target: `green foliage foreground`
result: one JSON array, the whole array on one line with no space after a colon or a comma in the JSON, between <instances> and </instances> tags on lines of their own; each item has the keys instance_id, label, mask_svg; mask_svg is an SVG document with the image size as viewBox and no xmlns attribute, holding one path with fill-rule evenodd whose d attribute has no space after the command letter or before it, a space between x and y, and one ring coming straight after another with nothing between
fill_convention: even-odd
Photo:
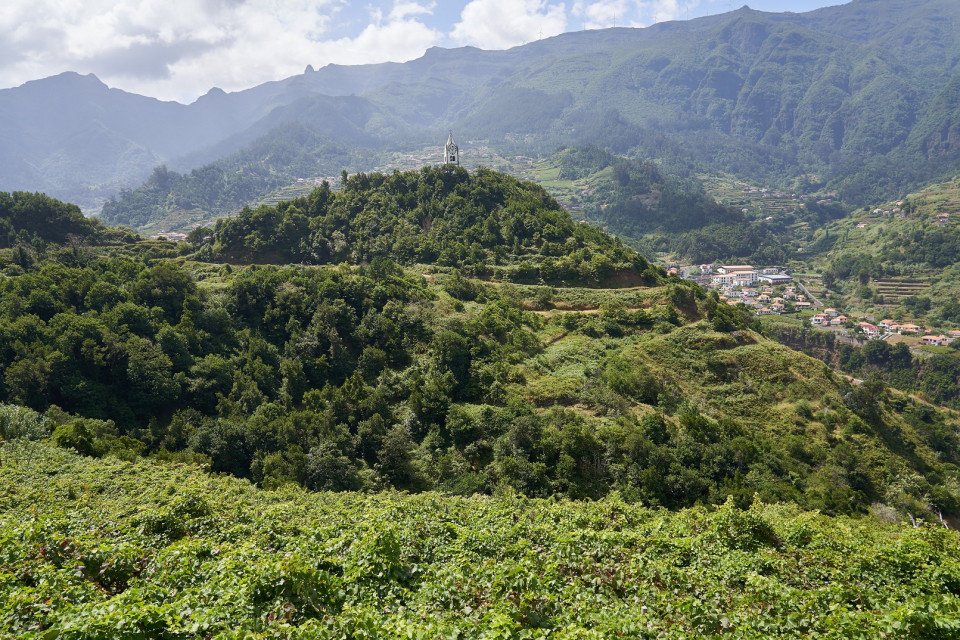
<instances>
[{"instance_id":1,"label":"green foliage foreground","mask_svg":"<svg viewBox=\"0 0 960 640\"><path fill-rule=\"evenodd\" d=\"M788 506L755 505L743 511L728 503L712 511L700 508L673 513L626 504L613 495L599 502L524 499L510 495L464 498L386 493L376 495L262 491L239 479L211 477L190 466L85 458L41 444L16 441L0 447L0 634L7 638L145 638L653 638L728 637L741 638L956 638L960 630L960 552L956 533L938 526L889 524L870 519L830 518Z\"/></svg>"}]
</instances>

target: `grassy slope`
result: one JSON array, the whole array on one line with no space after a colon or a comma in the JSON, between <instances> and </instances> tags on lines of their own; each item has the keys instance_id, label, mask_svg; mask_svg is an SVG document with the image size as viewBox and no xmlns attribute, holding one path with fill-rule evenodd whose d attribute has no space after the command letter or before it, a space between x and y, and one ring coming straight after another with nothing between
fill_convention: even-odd
<instances>
[{"instance_id":1,"label":"grassy slope","mask_svg":"<svg viewBox=\"0 0 960 640\"><path fill-rule=\"evenodd\" d=\"M960 429L960 416L954 411L939 409L916 397L905 401L894 391L885 391L879 399L878 421L870 427L848 410L847 397L854 388L849 379L834 372L822 362L750 331L720 333L688 306L690 317L677 328L661 321L651 329L621 336L602 333L604 323L634 309L645 309L655 317L665 316L672 307L667 287L635 290L554 289L552 310L538 312L549 320L539 334L544 349L516 365L519 375L510 390L546 412L556 405L584 413L597 430L614 429L621 414L643 415L664 412L675 442L739 436L752 455L778 459L774 466L795 468L792 482L751 473L743 482L769 501L799 499L799 492L811 496L824 495L834 465L853 465L874 486L890 489L885 498L897 503L900 484L940 466L948 452L937 451L929 443L922 426L909 422L904 413L904 406L933 411L951 433ZM633 366L649 370L661 390L657 401L642 402L595 393L607 368L618 358L626 358ZM690 411L706 416L717 431L706 436L695 435L683 416ZM509 285L516 297L531 305L538 287ZM468 305L462 316L446 311L450 317L471 317L482 305ZM902 508L910 510L908 492L900 494ZM691 459L688 463L710 465L707 461ZM722 432L733 421L734 432Z\"/></svg>"},{"instance_id":2,"label":"grassy slope","mask_svg":"<svg viewBox=\"0 0 960 640\"><path fill-rule=\"evenodd\" d=\"M902 202L913 203L916 209L908 214L890 215L873 213L877 209L892 211L898 207L897 202L886 202L855 211L846 218L827 225L824 231L836 240L831 243L821 243L827 248L797 264L803 270L819 272L829 268L847 256L867 256L882 264L884 270L895 274L872 278L870 285L876 294L883 296L883 305L876 300L862 300L857 293L860 284L856 273L837 281L834 290L839 291L844 309L886 317L896 310L902 299L909 296L930 296L933 310L945 302L955 301L960 294L960 265L954 264L945 268L896 259L897 250L903 251L898 237L936 228L936 216L943 213L950 214L951 218L944 229L953 231L960 222L960 181L935 184L907 196ZM911 314L907 311L906 318L911 319ZM822 238L823 230L816 234Z\"/></svg>"},{"instance_id":3,"label":"grassy slope","mask_svg":"<svg viewBox=\"0 0 960 640\"><path fill-rule=\"evenodd\" d=\"M500 497L449 498L434 494L311 494L297 490L259 491L243 481L213 477L186 466L84 459L40 444L27 447L13 443L0 448L0 634L22 638L521 638L700 637L730 634L740 638L876 638L949 638L960 629L960 556L956 533L936 526L911 527L868 519L830 518L784 506L755 505L743 512L728 504L710 512L700 508L673 513L623 503L615 497L592 503Z\"/></svg>"}]
</instances>

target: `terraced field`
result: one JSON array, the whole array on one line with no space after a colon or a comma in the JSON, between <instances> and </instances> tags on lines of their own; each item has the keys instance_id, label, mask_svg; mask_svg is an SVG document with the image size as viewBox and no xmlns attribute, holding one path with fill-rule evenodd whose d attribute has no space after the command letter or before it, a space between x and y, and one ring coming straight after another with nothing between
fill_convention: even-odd
<instances>
[{"instance_id":1,"label":"terraced field","mask_svg":"<svg viewBox=\"0 0 960 640\"><path fill-rule=\"evenodd\" d=\"M894 306L900 303L902 298L907 297L921 295L929 291L930 285L929 281L913 278L882 278L874 281L878 295L882 296L884 301L884 306Z\"/></svg>"}]
</instances>

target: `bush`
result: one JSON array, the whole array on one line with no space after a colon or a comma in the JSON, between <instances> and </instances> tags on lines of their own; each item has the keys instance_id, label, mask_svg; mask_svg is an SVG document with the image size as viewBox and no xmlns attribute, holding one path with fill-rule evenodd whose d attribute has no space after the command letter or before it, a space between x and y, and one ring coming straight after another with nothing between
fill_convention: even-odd
<instances>
[{"instance_id":1,"label":"bush","mask_svg":"<svg viewBox=\"0 0 960 640\"><path fill-rule=\"evenodd\" d=\"M31 409L15 405L0 404L0 440L13 440L17 439L38 440L46 437L50 434L51 421L45 416Z\"/></svg>"}]
</instances>

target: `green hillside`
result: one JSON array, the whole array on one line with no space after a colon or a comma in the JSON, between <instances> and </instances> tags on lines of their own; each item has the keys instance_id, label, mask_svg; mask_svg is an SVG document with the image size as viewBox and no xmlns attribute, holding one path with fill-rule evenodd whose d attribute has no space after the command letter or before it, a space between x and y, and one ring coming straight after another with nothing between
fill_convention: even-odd
<instances>
[{"instance_id":1,"label":"green hillside","mask_svg":"<svg viewBox=\"0 0 960 640\"><path fill-rule=\"evenodd\" d=\"M27 246L49 242L65 244L70 241L95 244L121 238L123 234L117 230L108 228L97 220L85 217L77 206L61 202L38 193L15 192L11 193L0 192L0 246L10 248L16 245Z\"/></svg>"},{"instance_id":2,"label":"green hillside","mask_svg":"<svg viewBox=\"0 0 960 640\"><path fill-rule=\"evenodd\" d=\"M0 287L0 399L45 412L54 443L92 455L149 456L196 461L269 487L295 483L316 489L437 489L456 494L491 493L508 489L530 496L601 497L617 490L625 499L674 508L734 499L745 507L756 492L766 501L790 501L831 513L863 513L876 506L929 519L959 511L957 416L915 399L903 399L876 382L854 386L819 363L759 336L754 319L683 281L673 281L595 229L574 223L541 189L498 173L429 168L420 172L355 176L337 195L320 188L310 198L250 212L220 225L193 257L228 255L282 261L275 247L297 247L290 239L329 239L345 248L321 266L206 263L173 257L196 248L154 242L98 249L82 264L55 250L28 266L8 266ZM576 265L578 287L551 285L549 266ZM426 204L435 214L428 229L408 223L424 213ZM435 247L435 261L421 265L423 247ZM382 234L367 231L376 221Z\"/></svg>"},{"instance_id":3,"label":"green hillside","mask_svg":"<svg viewBox=\"0 0 960 640\"><path fill-rule=\"evenodd\" d=\"M786 506L755 504L743 511L728 503L715 510L699 508L674 513L630 504L615 496L596 502L528 499L511 495L463 498L426 494L309 493L299 490L261 491L240 480L210 476L191 466L82 458L41 444L0 443L0 635L25 639L163 639L504 638L680 638L726 636L742 638L953 638L960 627L960 558L955 533L938 526L913 527L872 519L832 518Z\"/></svg>"},{"instance_id":4,"label":"green hillside","mask_svg":"<svg viewBox=\"0 0 960 640\"><path fill-rule=\"evenodd\" d=\"M643 257L592 227L574 223L566 211L539 186L482 168L471 175L464 169L447 165L385 175L379 173L354 175L335 193L325 184L305 198L255 210L245 209L234 218L218 220L210 245L198 254L209 259L238 262L366 263L386 259L407 265L419 263L459 268L469 275L489 276L521 282L584 283L656 284L661 277Z\"/></svg>"},{"instance_id":5,"label":"green hillside","mask_svg":"<svg viewBox=\"0 0 960 640\"><path fill-rule=\"evenodd\" d=\"M947 326L960 326L960 316L952 307L960 291L957 287L960 239L957 223L960 218L960 183L951 181L931 185L900 200L866 206L827 226L817 233L819 241L811 244L805 262L811 270L822 272L828 287L838 294L848 307L886 316L894 315L927 320Z\"/></svg>"},{"instance_id":6,"label":"green hillside","mask_svg":"<svg viewBox=\"0 0 960 640\"><path fill-rule=\"evenodd\" d=\"M731 262L762 264L785 264L796 256L795 247L812 243L816 231L833 219L844 217L847 208L831 201L804 198L803 202L795 195L753 188L731 176L698 174L675 159L663 162L616 156L594 146L563 149L530 167L517 169L524 175L540 184L577 216L613 234L650 257L656 256L688 264Z\"/></svg>"}]
</instances>

